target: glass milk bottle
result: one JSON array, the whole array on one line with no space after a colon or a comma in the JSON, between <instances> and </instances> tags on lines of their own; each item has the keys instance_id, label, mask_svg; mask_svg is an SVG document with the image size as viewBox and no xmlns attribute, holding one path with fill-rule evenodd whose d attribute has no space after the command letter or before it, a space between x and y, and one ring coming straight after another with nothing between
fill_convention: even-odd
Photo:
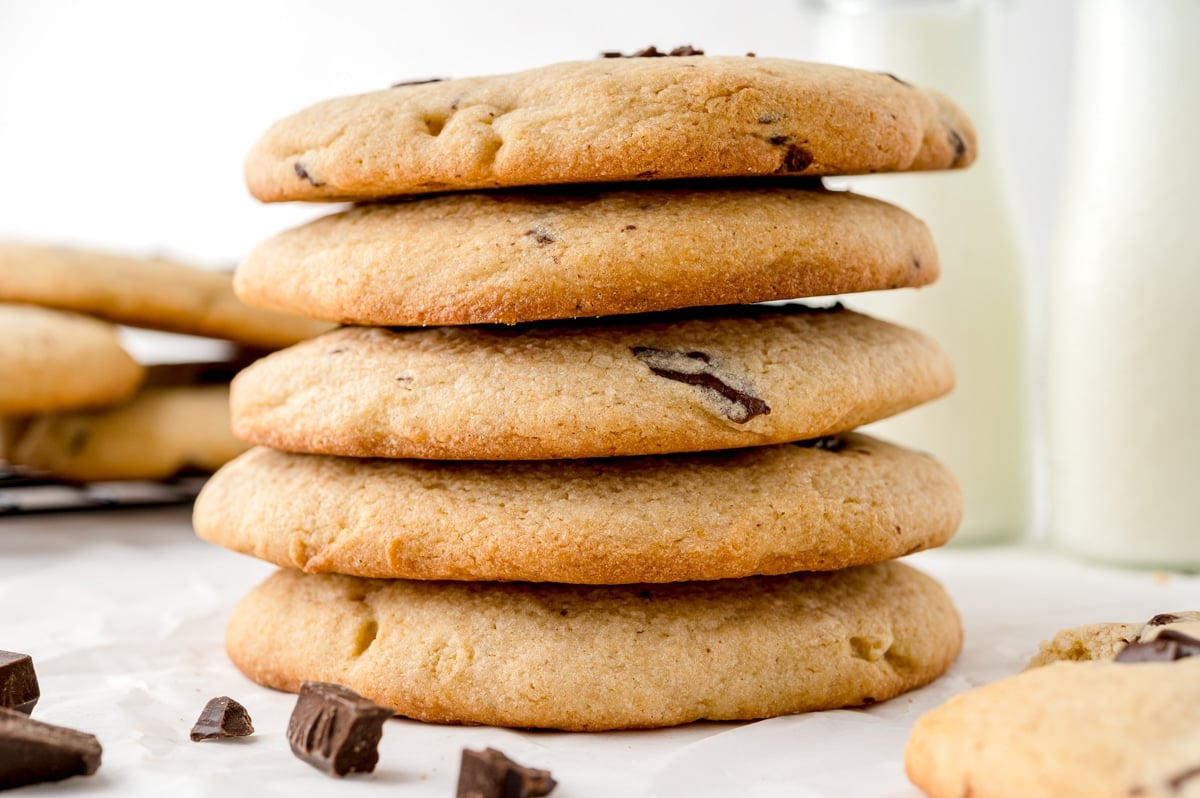
<instances>
[{"instance_id":1,"label":"glass milk bottle","mask_svg":"<svg viewBox=\"0 0 1200 798\"><path fill-rule=\"evenodd\" d=\"M954 361L958 381L952 395L870 427L867 431L932 454L951 468L963 484L965 517L955 541L996 541L1024 534L1029 524L1031 499L1027 325L1027 257L1017 225L994 124L988 63L991 10L988 3L963 0L809 0L800 4L812 29L816 59L892 73L908 82L942 91L963 107L977 127L979 159L967 170L871 176L828 182L831 187L844 187L897 204L927 222L933 234L942 267L940 279L930 287L844 296L847 306L921 330L938 340Z\"/></svg>"},{"instance_id":2,"label":"glass milk bottle","mask_svg":"<svg viewBox=\"0 0 1200 798\"><path fill-rule=\"evenodd\" d=\"M1195 0L1091 0L1078 6L1074 89L1066 179L1053 262L1048 308L1047 411L1050 493L1050 533L1060 547L1088 557L1130 565L1200 569L1200 517L1193 502L1200 487L1200 307L1200 149L1197 142L1200 112L1200 3Z\"/></svg>"}]
</instances>

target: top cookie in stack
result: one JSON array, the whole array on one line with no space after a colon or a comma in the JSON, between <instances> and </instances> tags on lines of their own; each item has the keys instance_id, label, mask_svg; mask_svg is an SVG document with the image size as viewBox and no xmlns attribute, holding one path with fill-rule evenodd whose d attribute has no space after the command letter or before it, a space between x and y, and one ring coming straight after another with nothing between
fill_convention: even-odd
<instances>
[{"instance_id":1,"label":"top cookie in stack","mask_svg":"<svg viewBox=\"0 0 1200 798\"><path fill-rule=\"evenodd\" d=\"M305 679L341 682L409 716L433 720L581 729L659 726L701 718L748 718L881 700L936 677L957 654L961 631L949 600L928 578L887 560L945 542L957 526L962 501L952 475L926 457L848 431L949 391L953 372L941 348L923 335L843 309L753 303L928 284L938 275L937 253L923 223L891 205L821 188L820 175L966 166L976 151L971 124L950 101L886 75L777 59L703 56L689 49L669 58L616 58L554 65L514 75L412 83L314 106L274 125L247 158L247 182L261 200L351 200L364 203L281 234L258 247L239 268L234 283L245 302L351 325L260 360L236 378L231 399L235 431L260 448L222 470L199 497L195 520L201 537L289 568L250 595L234 614L227 646L236 663L259 682L293 690ZM745 636L764 651L761 664L742 662ZM626 697L630 671L645 675L645 691ZM839 618L802 630L783 618ZM660 621L678 633L635 636ZM528 621L527 640L501 638ZM460 581L417 588L411 579Z\"/></svg>"}]
</instances>

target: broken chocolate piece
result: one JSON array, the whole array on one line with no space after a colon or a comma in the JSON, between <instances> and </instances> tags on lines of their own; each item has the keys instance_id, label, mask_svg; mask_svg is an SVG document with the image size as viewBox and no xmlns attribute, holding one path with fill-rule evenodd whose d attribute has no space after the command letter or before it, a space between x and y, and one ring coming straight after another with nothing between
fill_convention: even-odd
<instances>
[{"instance_id":1,"label":"broken chocolate piece","mask_svg":"<svg viewBox=\"0 0 1200 798\"><path fill-rule=\"evenodd\" d=\"M248 736L254 733L252 721L244 706L227 696L220 696L209 700L190 732L190 739L195 742L209 740Z\"/></svg>"},{"instance_id":2,"label":"broken chocolate piece","mask_svg":"<svg viewBox=\"0 0 1200 798\"><path fill-rule=\"evenodd\" d=\"M745 423L756 416L769 414L772 410L765 401L731 385L716 374L709 355L699 351L687 352L665 350L648 347L631 347L633 354L648 366L655 375L697 387L716 394L731 405L724 409L725 416L736 423Z\"/></svg>"},{"instance_id":3,"label":"broken chocolate piece","mask_svg":"<svg viewBox=\"0 0 1200 798\"><path fill-rule=\"evenodd\" d=\"M1166 629L1155 638L1149 641L1132 643L1116 654L1115 661L1126 663L1151 662L1169 662L1194 656L1200 656L1200 640L1194 638L1172 629Z\"/></svg>"},{"instance_id":4,"label":"broken chocolate piece","mask_svg":"<svg viewBox=\"0 0 1200 798\"><path fill-rule=\"evenodd\" d=\"M37 721L15 711L0 708L0 790L45 782L58 781L78 775L89 775L95 772L100 764L102 748L94 735Z\"/></svg>"},{"instance_id":5,"label":"broken chocolate piece","mask_svg":"<svg viewBox=\"0 0 1200 798\"><path fill-rule=\"evenodd\" d=\"M1148 621L1146 625L1150 627L1168 625L1183 620L1180 615L1169 613L1165 613L1156 615Z\"/></svg>"},{"instance_id":6,"label":"broken chocolate piece","mask_svg":"<svg viewBox=\"0 0 1200 798\"><path fill-rule=\"evenodd\" d=\"M294 755L328 775L341 777L349 773L368 773L373 771L378 761L378 748L384 722L393 715L393 711L377 704L340 685L317 682L304 682L287 728L287 738Z\"/></svg>"},{"instance_id":7,"label":"broken chocolate piece","mask_svg":"<svg viewBox=\"0 0 1200 798\"><path fill-rule=\"evenodd\" d=\"M25 654L0 650L0 707L12 709L29 716L40 698L40 689L31 657Z\"/></svg>"},{"instance_id":8,"label":"broken chocolate piece","mask_svg":"<svg viewBox=\"0 0 1200 798\"><path fill-rule=\"evenodd\" d=\"M556 784L549 771L525 767L517 764L496 749L488 748L483 751L463 750L456 794L457 798L534 798L547 795L555 788Z\"/></svg>"}]
</instances>

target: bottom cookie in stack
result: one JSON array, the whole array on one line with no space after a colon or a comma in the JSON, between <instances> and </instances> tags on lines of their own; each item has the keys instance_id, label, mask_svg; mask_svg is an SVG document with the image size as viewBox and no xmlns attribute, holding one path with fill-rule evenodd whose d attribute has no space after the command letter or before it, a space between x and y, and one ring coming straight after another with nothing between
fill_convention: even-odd
<instances>
[{"instance_id":1,"label":"bottom cookie in stack","mask_svg":"<svg viewBox=\"0 0 1200 798\"><path fill-rule=\"evenodd\" d=\"M660 727L700 720L747 720L811 710L870 704L925 684L943 672L957 655L961 639L957 616L948 598L933 580L898 562L828 572L714 581L621 586L385 580L279 571L239 603L228 628L227 649L235 664L257 683L295 692L306 679L343 684L402 715L427 721L587 731Z\"/></svg>"},{"instance_id":2,"label":"bottom cookie in stack","mask_svg":"<svg viewBox=\"0 0 1200 798\"><path fill-rule=\"evenodd\" d=\"M305 679L339 682L407 716L429 721L586 730L657 727L699 720L740 720L883 701L940 676L957 655L962 635L954 608L938 584L909 567L885 560L944 543L958 526L962 500L953 476L933 458L850 432L810 441L721 452L569 461L477 462L359 459L254 449L221 470L206 486L196 505L195 526L203 539L286 566L242 601L230 622L227 645L232 660L256 682L291 691Z\"/></svg>"}]
</instances>

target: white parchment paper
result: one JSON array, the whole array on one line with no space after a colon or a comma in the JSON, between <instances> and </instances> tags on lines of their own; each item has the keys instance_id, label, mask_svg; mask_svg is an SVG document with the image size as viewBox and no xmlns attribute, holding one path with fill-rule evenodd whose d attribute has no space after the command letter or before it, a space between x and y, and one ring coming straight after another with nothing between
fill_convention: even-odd
<instances>
[{"instance_id":1,"label":"white parchment paper","mask_svg":"<svg viewBox=\"0 0 1200 798\"><path fill-rule=\"evenodd\" d=\"M283 734L295 698L251 684L228 662L223 650L223 626L234 603L273 568L194 539L187 507L0 518L0 648L33 654L43 693L33 717L95 733L104 747L102 767L94 777L28 788L22 794L95 794L179 798L195 796L453 796L461 748L497 747L522 764L550 769L559 783L554 798L582 796L679 798L786 795L795 798L915 798L902 770L903 745L916 716L956 693L1018 671L1040 641L1064 627L1106 620L1142 621L1159 612L1200 608L1200 577L1115 569L1072 561L1038 550L1022 548L955 549L917 554L908 561L941 580L960 607L966 631L964 654L946 676L927 688L865 710L832 711L744 724L701 724L650 732L575 734L436 726L395 719L386 724L378 770L369 776L332 780L292 757ZM228 694L248 707L258 733L244 740L192 743L187 734L209 697Z\"/></svg>"}]
</instances>

